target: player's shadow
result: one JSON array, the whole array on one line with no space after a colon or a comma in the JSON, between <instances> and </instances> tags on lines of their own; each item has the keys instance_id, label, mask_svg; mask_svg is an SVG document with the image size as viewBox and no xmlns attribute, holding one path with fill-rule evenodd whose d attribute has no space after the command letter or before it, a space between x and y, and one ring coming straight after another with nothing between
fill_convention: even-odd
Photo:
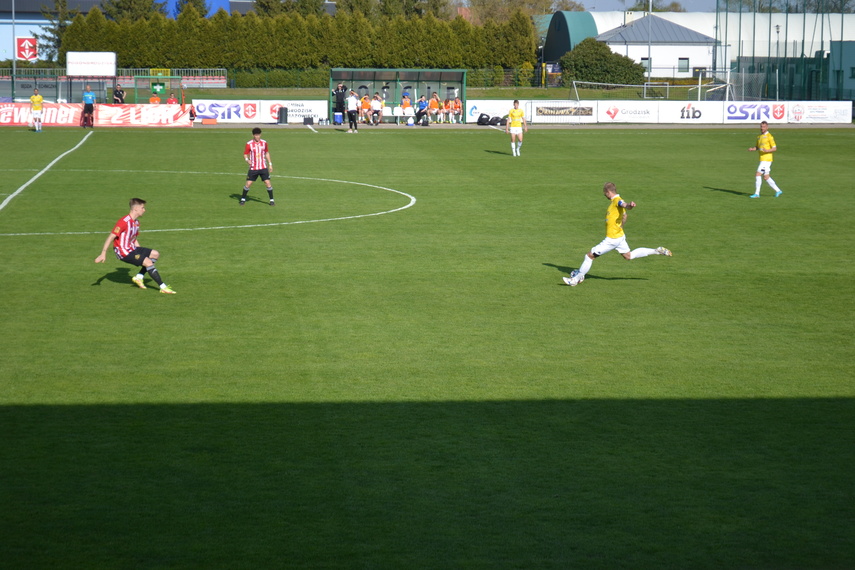
<instances>
[{"instance_id":1,"label":"player's shadow","mask_svg":"<svg viewBox=\"0 0 855 570\"><path fill-rule=\"evenodd\" d=\"M625 280L647 280L646 278L638 277L602 277L589 273L585 275L585 280ZM552 267L569 276L572 271L577 268L557 265L550 263L543 263L544 266Z\"/></svg>"},{"instance_id":2,"label":"player's shadow","mask_svg":"<svg viewBox=\"0 0 855 570\"><path fill-rule=\"evenodd\" d=\"M505 151L489 150L490 149L484 151L488 153L495 154L509 156L512 154Z\"/></svg>"},{"instance_id":3,"label":"player's shadow","mask_svg":"<svg viewBox=\"0 0 855 570\"><path fill-rule=\"evenodd\" d=\"M246 201L247 202L257 202L267 205L270 199L264 199L254 196L248 195ZM233 193L229 196L233 199L239 202L242 196L242 193ZM266 188L262 188L263 191L266 191Z\"/></svg>"},{"instance_id":4,"label":"player's shadow","mask_svg":"<svg viewBox=\"0 0 855 570\"><path fill-rule=\"evenodd\" d=\"M751 195L747 192L734 190L723 188L718 188L714 187L704 186L704 189L717 192L728 193L741 196L746 195L744 196Z\"/></svg>"},{"instance_id":5,"label":"player's shadow","mask_svg":"<svg viewBox=\"0 0 855 570\"><path fill-rule=\"evenodd\" d=\"M102 276L90 285L93 286L100 286L103 281L107 280L115 283L130 284L130 279L128 269L127 267L116 267L113 271Z\"/></svg>"}]
</instances>

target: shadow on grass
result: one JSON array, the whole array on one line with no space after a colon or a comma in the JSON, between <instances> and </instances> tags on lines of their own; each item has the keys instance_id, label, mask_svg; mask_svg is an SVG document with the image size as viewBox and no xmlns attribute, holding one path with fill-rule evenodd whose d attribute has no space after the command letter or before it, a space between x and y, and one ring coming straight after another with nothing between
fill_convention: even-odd
<instances>
[{"instance_id":1,"label":"shadow on grass","mask_svg":"<svg viewBox=\"0 0 855 570\"><path fill-rule=\"evenodd\" d=\"M742 196L748 196L752 194L750 192L746 192L734 190L729 189L704 186L704 189L719 192L732 194Z\"/></svg>"},{"instance_id":2,"label":"shadow on grass","mask_svg":"<svg viewBox=\"0 0 855 570\"><path fill-rule=\"evenodd\" d=\"M200 567L205 568L335 567L428 568L568 568L572 567L809 568L851 567L855 551L852 436L855 419L854 399L622 400L332 404L42 405L0 407L0 497L4 568Z\"/></svg>"},{"instance_id":3,"label":"shadow on grass","mask_svg":"<svg viewBox=\"0 0 855 570\"><path fill-rule=\"evenodd\" d=\"M638 277L602 277L587 273L584 280L604 280L608 281L617 280L647 280L646 278ZM578 269L567 266L562 266L549 263L543 263L544 266L552 267L569 276L572 271Z\"/></svg>"},{"instance_id":4,"label":"shadow on grass","mask_svg":"<svg viewBox=\"0 0 855 570\"><path fill-rule=\"evenodd\" d=\"M125 284L136 287L131 280L132 276L136 274L136 272L133 267L134 266L126 265L121 267L117 267L111 272L100 277L90 285L95 286L99 286L106 280L116 283Z\"/></svg>"},{"instance_id":5,"label":"shadow on grass","mask_svg":"<svg viewBox=\"0 0 855 570\"><path fill-rule=\"evenodd\" d=\"M262 185L263 186L259 189L262 193L264 197L262 198L248 194L246 201L248 203L253 202L257 202L265 205L269 205L269 198L267 197L266 188ZM237 202L239 202L241 197L242 197L242 193L233 193L229 196Z\"/></svg>"},{"instance_id":6,"label":"shadow on grass","mask_svg":"<svg viewBox=\"0 0 855 570\"><path fill-rule=\"evenodd\" d=\"M485 152L488 153L507 156L512 156L512 154L505 151L501 151L486 149Z\"/></svg>"}]
</instances>

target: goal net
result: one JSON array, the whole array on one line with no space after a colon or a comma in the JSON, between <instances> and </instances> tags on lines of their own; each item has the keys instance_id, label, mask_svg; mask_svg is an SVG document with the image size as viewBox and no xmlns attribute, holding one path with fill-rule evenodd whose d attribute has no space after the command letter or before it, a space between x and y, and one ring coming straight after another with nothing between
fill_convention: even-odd
<instances>
[{"instance_id":1,"label":"goal net","mask_svg":"<svg viewBox=\"0 0 855 570\"><path fill-rule=\"evenodd\" d=\"M714 77L685 85L674 85L667 82L648 82L638 85L616 84L574 81L571 88L570 98L577 101L588 100L662 100L685 101L724 100L733 99L733 91L728 84Z\"/></svg>"},{"instance_id":2,"label":"goal net","mask_svg":"<svg viewBox=\"0 0 855 570\"><path fill-rule=\"evenodd\" d=\"M151 97L157 95L164 104L171 94L174 94L179 103L184 104L184 99L182 85L182 77L178 76L166 76L158 75L156 76L136 76L133 81L132 92L127 94L126 99L126 103L148 103Z\"/></svg>"}]
</instances>

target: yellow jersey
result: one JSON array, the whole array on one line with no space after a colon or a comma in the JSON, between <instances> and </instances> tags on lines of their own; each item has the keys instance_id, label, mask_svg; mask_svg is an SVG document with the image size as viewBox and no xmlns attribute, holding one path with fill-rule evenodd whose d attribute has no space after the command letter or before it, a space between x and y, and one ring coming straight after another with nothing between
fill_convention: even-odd
<instances>
[{"instance_id":1,"label":"yellow jersey","mask_svg":"<svg viewBox=\"0 0 855 570\"><path fill-rule=\"evenodd\" d=\"M521 109L514 108L509 111L508 115L509 119L509 127L522 127L522 123L524 116L524 111Z\"/></svg>"},{"instance_id":2,"label":"yellow jersey","mask_svg":"<svg viewBox=\"0 0 855 570\"><path fill-rule=\"evenodd\" d=\"M606 213L606 238L619 238L625 236L622 224L626 209L620 205L622 201L620 195L615 195L611 200Z\"/></svg>"},{"instance_id":3,"label":"yellow jersey","mask_svg":"<svg viewBox=\"0 0 855 570\"><path fill-rule=\"evenodd\" d=\"M43 104L43 97L40 95L31 95L30 100L33 111L38 111L42 110Z\"/></svg>"},{"instance_id":4,"label":"yellow jersey","mask_svg":"<svg viewBox=\"0 0 855 570\"><path fill-rule=\"evenodd\" d=\"M764 134L762 134L757 137L757 142L756 147L759 153L759 159L761 162L766 161L770 162L774 160L773 153L764 151L777 146L772 135L768 131Z\"/></svg>"}]
</instances>

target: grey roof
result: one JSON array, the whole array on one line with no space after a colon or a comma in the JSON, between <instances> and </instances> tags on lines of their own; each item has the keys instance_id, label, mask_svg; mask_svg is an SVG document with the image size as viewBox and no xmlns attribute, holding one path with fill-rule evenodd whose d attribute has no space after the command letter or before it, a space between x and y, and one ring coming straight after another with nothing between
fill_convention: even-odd
<instances>
[{"instance_id":1,"label":"grey roof","mask_svg":"<svg viewBox=\"0 0 855 570\"><path fill-rule=\"evenodd\" d=\"M16 14L40 14L42 10L42 6L45 6L52 11L54 4L51 0L15 0L15 8ZM101 4L101 0L68 0L67 6L70 11L76 9L85 14L93 7ZM0 13L11 15L11 2L2 2L2 6L0 6Z\"/></svg>"},{"instance_id":2,"label":"grey roof","mask_svg":"<svg viewBox=\"0 0 855 570\"><path fill-rule=\"evenodd\" d=\"M715 39L653 15L649 15L625 25L599 34L595 40L609 44L648 44L648 42L659 45L673 44L678 45L698 44L707 45L715 45Z\"/></svg>"},{"instance_id":3,"label":"grey roof","mask_svg":"<svg viewBox=\"0 0 855 570\"><path fill-rule=\"evenodd\" d=\"M255 3L254 0L229 0L229 9L230 13L238 13L245 15L250 11L254 11L255 7ZM333 1L325 1L323 8L325 13L329 15L334 16L336 12L336 3Z\"/></svg>"}]
</instances>

